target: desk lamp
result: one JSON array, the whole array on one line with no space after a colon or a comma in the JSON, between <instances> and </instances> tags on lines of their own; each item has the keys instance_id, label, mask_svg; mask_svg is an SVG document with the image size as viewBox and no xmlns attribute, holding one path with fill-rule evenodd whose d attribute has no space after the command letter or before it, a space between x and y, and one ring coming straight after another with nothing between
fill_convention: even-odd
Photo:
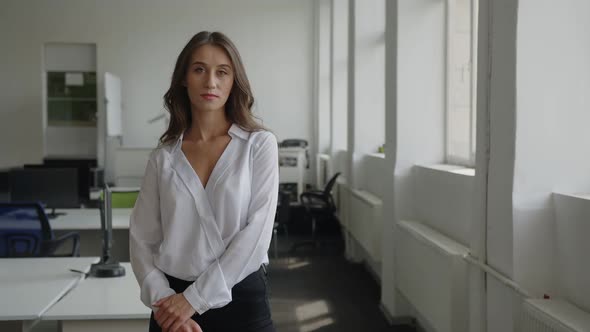
<instances>
[{"instance_id":1,"label":"desk lamp","mask_svg":"<svg viewBox=\"0 0 590 332\"><path fill-rule=\"evenodd\" d=\"M101 278L120 277L125 275L125 271L124 267L120 265L118 261L111 257L112 237L112 220L111 191L106 182L103 191L103 204L100 205L101 227L103 234L103 251L101 259L98 263L92 264L90 271L90 275L94 277Z\"/></svg>"}]
</instances>

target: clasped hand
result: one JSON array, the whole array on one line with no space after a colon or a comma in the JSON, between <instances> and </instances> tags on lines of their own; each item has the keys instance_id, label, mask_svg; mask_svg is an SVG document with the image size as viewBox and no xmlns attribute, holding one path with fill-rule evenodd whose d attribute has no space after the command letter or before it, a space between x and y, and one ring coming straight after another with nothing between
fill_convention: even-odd
<instances>
[{"instance_id":1,"label":"clasped hand","mask_svg":"<svg viewBox=\"0 0 590 332\"><path fill-rule=\"evenodd\" d=\"M186 299L182 293L180 294L176 294L160 299L152 305L159 309L155 312L154 317L158 324L164 332L175 332L179 331L184 332L184 331L191 332L202 332L202 331L198 324L190 318L195 314L195 310Z\"/></svg>"}]
</instances>

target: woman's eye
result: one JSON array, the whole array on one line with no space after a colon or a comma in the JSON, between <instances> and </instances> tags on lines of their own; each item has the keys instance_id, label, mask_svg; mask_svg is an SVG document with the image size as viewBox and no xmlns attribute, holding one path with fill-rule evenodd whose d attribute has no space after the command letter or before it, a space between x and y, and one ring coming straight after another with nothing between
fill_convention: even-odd
<instances>
[{"instance_id":1,"label":"woman's eye","mask_svg":"<svg viewBox=\"0 0 590 332\"><path fill-rule=\"evenodd\" d=\"M195 68L195 72L200 73L204 72L204 68L200 67L196 67L198 68Z\"/></svg>"},{"instance_id":2,"label":"woman's eye","mask_svg":"<svg viewBox=\"0 0 590 332\"><path fill-rule=\"evenodd\" d=\"M222 76L228 75L229 74L225 71L219 71L219 75Z\"/></svg>"}]
</instances>

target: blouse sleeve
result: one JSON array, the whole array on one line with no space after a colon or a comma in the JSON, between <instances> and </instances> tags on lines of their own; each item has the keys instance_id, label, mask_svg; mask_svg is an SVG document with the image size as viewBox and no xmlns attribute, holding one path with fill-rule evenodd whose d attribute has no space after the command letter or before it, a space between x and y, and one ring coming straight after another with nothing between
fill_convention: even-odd
<instances>
[{"instance_id":1,"label":"blouse sleeve","mask_svg":"<svg viewBox=\"0 0 590 332\"><path fill-rule=\"evenodd\" d=\"M132 268L141 290L141 301L148 307L153 309L152 304L162 298L175 294L174 290L170 288L169 284L163 272L154 265L154 254L162 241L162 231L160 217L160 208L158 184L158 173L156 164L152 154L148 162L139 194L131 215L129 232L130 236L129 242L130 248L130 261Z\"/></svg>"},{"instance_id":2,"label":"blouse sleeve","mask_svg":"<svg viewBox=\"0 0 590 332\"><path fill-rule=\"evenodd\" d=\"M275 136L267 131L253 154L252 170L251 197L248 210L247 225L234 238L220 258L203 272L194 283L185 290L183 294L188 301L199 314L213 308L219 308L231 302L231 289L238 281L243 279L247 273L258 270L265 258L270 244L277 204L279 175L278 170L278 148Z\"/></svg>"}]
</instances>

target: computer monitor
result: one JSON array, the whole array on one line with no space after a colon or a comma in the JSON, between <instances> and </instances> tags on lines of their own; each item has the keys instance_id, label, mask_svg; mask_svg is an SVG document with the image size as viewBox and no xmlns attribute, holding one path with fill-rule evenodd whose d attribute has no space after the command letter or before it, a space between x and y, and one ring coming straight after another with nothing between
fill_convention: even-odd
<instances>
[{"instance_id":1,"label":"computer monitor","mask_svg":"<svg viewBox=\"0 0 590 332\"><path fill-rule=\"evenodd\" d=\"M81 203L87 204L90 200L90 189L93 185L93 177L91 174L91 169L96 167L96 159L71 159L49 158L45 158L42 165L25 165L25 168L30 167L43 167L66 168L76 168L78 171L78 181L79 195Z\"/></svg>"},{"instance_id":2,"label":"computer monitor","mask_svg":"<svg viewBox=\"0 0 590 332\"><path fill-rule=\"evenodd\" d=\"M0 202L9 202L10 200L10 181L9 183L10 175L10 170L6 170L2 169L4 170L0 170Z\"/></svg>"},{"instance_id":3,"label":"computer monitor","mask_svg":"<svg viewBox=\"0 0 590 332\"><path fill-rule=\"evenodd\" d=\"M26 169L30 168L43 169L43 168L48 169L50 168L55 169L77 169L77 178L78 196L81 203L87 203L90 199L90 179L89 181L90 175L89 169L82 166L70 165L48 164L38 165L40 164L25 164L24 167Z\"/></svg>"},{"instance_id":4,"label":"computer monitor","mask_svg":"<svg viewBox=\"0 0 590 332\"><path fill-rule=\"evenodd\" d=\"M47 207L53 210L49 217L56 217L55 208L80 208L80 202L78 192L78 174L76 168L25 168L12 170L10 175L11 191L11 200L14 202L24 202L39 201Z\"/></svg>"}]
</instances>

